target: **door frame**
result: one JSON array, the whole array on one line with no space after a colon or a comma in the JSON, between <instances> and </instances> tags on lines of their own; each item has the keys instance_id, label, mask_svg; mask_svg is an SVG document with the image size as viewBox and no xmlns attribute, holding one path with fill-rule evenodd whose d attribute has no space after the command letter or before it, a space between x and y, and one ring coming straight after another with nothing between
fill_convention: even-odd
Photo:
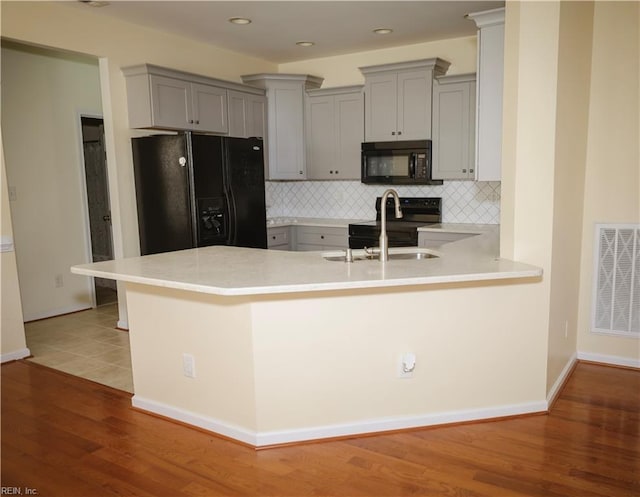
<instances>
[{"instance_id":1,"label":"door frame","mask_svg":"<svg viewBox=\"0 0 640 497\"><path fill-rule=\"evenodd\" d=\"M104 115L91 112L77 111L76 116L79 140L78 141L78 148L79 156L81 188L83 209L82 216L84 227L85 259L85 263L93 263L93 257L91 239L91 230L89 212L89 203L86 178L86 167L84 153L83 139L82 118L90 118L102 120L104 125ZM91 298L92 308L97 308L97 300L95 284L95 279L92 277L87 278L88 290ZM111 192L109 186L109 181L108 162L106 156L106 142L105 145L106 183L111 211ZM115 252L113 237L113 226L110 222L112 251Z\"/></svg>"}]
</instances>

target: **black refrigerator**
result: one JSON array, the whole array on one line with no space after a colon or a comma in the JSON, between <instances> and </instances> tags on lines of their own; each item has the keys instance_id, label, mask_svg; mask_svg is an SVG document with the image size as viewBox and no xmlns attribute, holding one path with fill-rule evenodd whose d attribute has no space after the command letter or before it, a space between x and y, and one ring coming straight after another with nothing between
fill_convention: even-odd
<instances>
[{"instance_id":1,"label":"black refrigerator","mask_svg":"<svg viewBox=\"0 0 640 497\"><path fill-rule=\"evenodd\" d=\"M141 255L215 245L229 245L243 247L267 248L263 145L260 138L235 138L187 133L175 135L158 135L132 139L134 169Z\"/></svg>"}]
</instances>

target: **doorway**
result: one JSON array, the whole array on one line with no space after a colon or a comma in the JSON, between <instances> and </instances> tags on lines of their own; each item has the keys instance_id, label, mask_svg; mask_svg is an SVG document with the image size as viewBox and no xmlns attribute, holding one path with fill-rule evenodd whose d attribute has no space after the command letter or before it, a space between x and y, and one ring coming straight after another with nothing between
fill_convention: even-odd
<instances>
[{"instance_id":1,"label":"doorway","mask_svg":"<svg viewBox=\"0 0 640 497\"><path fill-rule=\"evenodd\" d=\"M86 192L91 243L92 261L99 262L113 259L113 248L111 219L104 134L104 123L102 118L81 116L83 151ZM96 305L101 306L117 302L116 281L100 278L94 278L95 297Z\"/></svg>"}]
</instances>

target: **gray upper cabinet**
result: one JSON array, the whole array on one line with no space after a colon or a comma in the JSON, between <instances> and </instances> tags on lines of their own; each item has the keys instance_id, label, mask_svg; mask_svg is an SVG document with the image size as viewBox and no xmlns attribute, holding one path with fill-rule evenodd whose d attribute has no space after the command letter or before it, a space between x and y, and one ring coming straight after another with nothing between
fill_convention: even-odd
<instances>
[{"instance_id":1,"label":"gray upper cabinet","mask_svg":"<svg viewBox=\"0 0 640 497\"><path fill-rule=\"evenodd\" d=\"M227 91L243 91L251 95L264 96L264 91L235 83L183 72L149 64L144 64L121 69L126 79L129 123L132 128L150 129L189 130L206 133L229 134L228 100Z\"/></svg>"},{"instance_id":2,"label":"gray upper cabinet","mask_svg":"<svg viewBox=\"0 0 640 497\"><path fill-rule=\"evenodd\" d=\"M365 77L365 141L423 140L432 138L432 90L434 77L444 75L450 63L438 58L420 60L374 66L361 67L360 70Z\"/></svg>"},{"instance_id":3,"label":"gray upper cabinet","mask_svg":"<svg viewBox=\"0 0 640 497\"><path fill-rule=\"evenodd\" d=\"M267 178L279 180L306 180L306 160L304 127L305 123L305 91L319 87L324 79L313 76L294 74L258 74L242 76L243 82L266 90L267 100L267 143L268 155Z\"/></svg>"},{"instance_id":4,"label":"gray upper cabinet","mask_svg":"<svg viewBox=\"0 0 640 497\"><path fill-rule=\"evenodd\" d=\"M477 110L476 163L476 179L480 181L501 181L502 127L503 99L505 8L500 8L493 10L469 14L469 18L475 22L478 28Z\"/></svg>"},{"instance_id":5,"label":"gray upper cabinet","mask_svg":"<svg viewBox=\"0 0 640 497\"><path fill-rule=\"evenodd\" d=\"M306 110L305 114L306 122L307 179L316 180L328 180L333 179L360 180L360 150L364 135L364 106L362 86L311 90L307 92Z\"/></svg>"},{"instance_id":6,"label":"gray upper cabinet","mask_svg":"<svg viewBox=\"0 0 640 497\"><path fill-rule=\"evenodd\" d=\"M227 93L228 97L229 121L229 136L244 138L253 137L266 138L266 108L267 106L266 97L261 95L255 95L230 89Z\"/></svg>"},{"instance_id":7,"label":"gray upper cabinet","mask_svg":"<svg viewBox=\"0 0 640 497\"><path fill-rule=\"evenodd\" d=\"M192 113L192 119L189 120L193 130L224 134L228 132L227 99L227 90L223 88L197 83L191 83Z\"/></svg>"},{"instance_id":8,"label":"gray upper cabinet","mask_svg":"<svg viewBox=\"0 0 640 497\"><path fill-rule=\"evenodd\" d=\"M465 75L445 76L435 79L433 91L432 179L475 179L475 73Z\"/></svg>"}]
</instances>

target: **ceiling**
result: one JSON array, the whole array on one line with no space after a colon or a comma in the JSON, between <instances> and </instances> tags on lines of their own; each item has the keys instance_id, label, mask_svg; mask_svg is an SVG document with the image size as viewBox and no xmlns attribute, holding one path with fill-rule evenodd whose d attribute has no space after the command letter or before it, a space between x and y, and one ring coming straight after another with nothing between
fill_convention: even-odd
<instances>
[{"instance_id":1,"label":"ceiling","mask_svg":"<svg viewBox=\"0 0 640 497\"><path fill-rule=\"evenodd\" d=\"M275 63L281 63L419 43L442 39L475 35L475 23L463 17L468 13L487 10L504 6L505 1L467 1L459 0L437 1L252 1L112 1L107 5L98 9L80 1L73 4L73 8L88 9L98 15L111 16L134 23L165 31ZM234 25L227 21L232 17L244 17L253 20L249 25ZM392 28L393 32L387 35L377 35L371 31L376 28ZM313 47L298 47L296 41L314 41Z\"/></svg>"}]
</instances>

